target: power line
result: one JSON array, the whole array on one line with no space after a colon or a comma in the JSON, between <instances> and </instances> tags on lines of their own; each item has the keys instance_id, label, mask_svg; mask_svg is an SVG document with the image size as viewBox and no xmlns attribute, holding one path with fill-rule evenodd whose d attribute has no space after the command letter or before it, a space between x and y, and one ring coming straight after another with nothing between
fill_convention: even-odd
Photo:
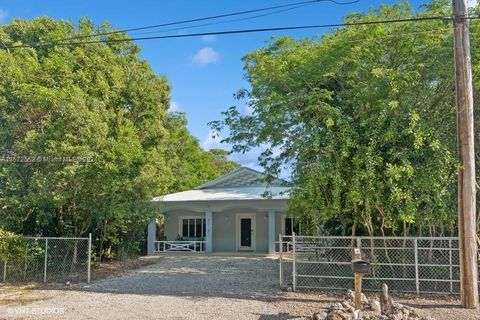
<instances>
[{"instance_id":1,"label":"power line","mask_svg":"<svg viewBox=\"0 0 480 320\"><path fill-rule=\"evenodd\" d=\"M140 27L112 31L81 36L77 36L66 38L53 40L49 42L59 42L72 40L89 38L99 36L104 36L112 34L123 33L163 27L183 24L202 21L222 18L241 15L258 12L267 11L284 8L296 6L316 3L321 2L330 2L334 3L338 5L347 5L356 3L361 0L354 0L346 2L335 0L309 0L305 1L274 6L248 10L218 15L204 17L184 20Z\"/></svg>"},{"instance_id":2,"label":"power line","mask_svg":"<svg viewBox=\"0 0 480 320\"><path fill-rule=\"evenodd\" d=\"M185 30L189 29L202 27L207 26L216 25L234 22L245 21L255 19L280 13L294 10L315 3L314 1L310 3L306 3L293 7L275 11L249 17L226 20L216 22L212 22L183 27L172 28L170 29L165 29L158 31L138 32L130 33L130 35L155 34L169 32L174 31ZM358 2L358 0L354 2Z\"/></svg>"},{"instance_id":3,"label":"power line","mask_svg":"<svg viewBox=\"0 0 480 320\"><path fill-rule=\"evenodd\" d=\"M121 39L112 39L94 40L75 42L42 43L28 45L26 44L3 47L6 49L27 48L32 48L50 46L60 46L79 45L101 43L107 43L124 42L149 40L182 38L203 36L236 34L266 32L276 31L297 30L321 28L329 28L355 26L361 26L400 23L411 22L432 21L436 20L451 21L452 17L438 16L434 16L430 17L409 18L386 20L364 21L345 23L326 24L297 26L279 27L233 30L209 32L171 35L156 36ZM471 19L478 19L478 17L468 17Z\"/></svg>"}]
</instances>

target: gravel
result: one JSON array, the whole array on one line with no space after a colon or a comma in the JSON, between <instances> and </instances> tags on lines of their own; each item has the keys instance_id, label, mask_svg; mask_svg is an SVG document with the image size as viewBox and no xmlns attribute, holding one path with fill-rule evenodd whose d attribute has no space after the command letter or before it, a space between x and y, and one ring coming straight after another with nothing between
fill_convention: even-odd
<instances>
[{"instance_id":1,"label":"gravel","mask_svg":"<svg viewBox=\"0 0 480 320\"><path fill-rule=\"evenodd\" d=\"M29 290L28 303L0 303L0 319L164 319L187 320L218 319L266 320L281 319L310 319L314 312L325 311L331 304L341 300L341 295L322 293L297 293L280 291L278 285L278 261L262 257L248 256L241 257L196 255L174 255L160 257L159 262L128 273L120 277L112 277L86 285L75 285L71 288L48 290ZM437 309L427 308L432 305L432 300L417 300L413 303L420 308L421 313L428 313L439 319L480 319L475 311L459 309L451 311L454 318L442 318L437 316ZM457 302L442 303L441 310L438 315L447 314L447 309Z\"/></svg>"}]
</instances>

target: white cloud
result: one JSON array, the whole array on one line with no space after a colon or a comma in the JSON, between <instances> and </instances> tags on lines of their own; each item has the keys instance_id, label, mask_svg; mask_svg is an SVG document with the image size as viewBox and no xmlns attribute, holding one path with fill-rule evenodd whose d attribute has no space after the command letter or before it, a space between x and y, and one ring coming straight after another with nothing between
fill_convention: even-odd
<instances>
[{"instance_id":1,"label":"white cloud","mask_svg":"<svg viewBox=\"0 0 480 320\"><path fill-rule=\"evenodd\" d=\"M216 40L216 36L214 35L205 35L201 37L202 41L207 42L212 42Z\"/></svg>"},{"instance_id":2,"label":"white cloud","mask_svg":"<svg viewBox=\"0 0 480 320\"><path fill-rule=\"evenodd\" d=\"M202 141L201 145L203 149L207 151L211 149L218 148L222 148L226 147L220 142L222 139L214 130L210 130L206 138Z\"/></svg>"},{"instance_id":3,"label":"white cloud","mask_svg":"<svg viewBox=\"0 0 480 320\"><path fill-rule=\"evenodd\" d=\"M171 99L170 104L168 111L171 112L181 112L182 110L181 106L176 101L172 100Z\"/></svg>"},{"instance_id":4,"label":"white cloud","mask_svg":"<svg viewBox=\"0 0 480 320\"><path fill-rule=\"evenodd\" d=\"M204 66L209 64L216 63L219 59L219 54L213 49L209 47L205 47L197 51L193 57L191 58L191 62L194 64L198 66Z\"/></svg>"},{"instance_id":5,"label":"white cloud","mask_svg":"<svg viewBox=\"0 0 480 320\"><path fill-rule=\"evenodd\" d=\"M6 10L0 9L0 23L3 23L8 15L8 12Z\"/></svg>"}]
</instances>

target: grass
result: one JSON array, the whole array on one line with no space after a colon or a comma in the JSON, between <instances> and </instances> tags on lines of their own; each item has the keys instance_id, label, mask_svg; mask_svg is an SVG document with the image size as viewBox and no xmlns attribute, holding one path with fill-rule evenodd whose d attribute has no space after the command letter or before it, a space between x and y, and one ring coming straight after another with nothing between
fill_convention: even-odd
<instances>
[{"instance_id":1,"label":"grass","mask_svg":"<svg viewBox=\"0 0 480 320\"><path fill-rule=\"evenodd\" d=\"M45 296L39 295L37 290L38 286L34 284L23 285L21 286L9 285L5 285L1 284L0 287L0 304L7 305L26 305L38 301L46 300L49 299Z\"/></svg>"}]
</instances>

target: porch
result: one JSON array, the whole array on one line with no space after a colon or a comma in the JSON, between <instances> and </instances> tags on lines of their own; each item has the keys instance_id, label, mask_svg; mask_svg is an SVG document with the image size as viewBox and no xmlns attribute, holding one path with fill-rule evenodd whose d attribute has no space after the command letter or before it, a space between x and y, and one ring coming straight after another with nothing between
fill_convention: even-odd
<instances>
[{"instance_id":1,"label":"porch","mask_svg":"<svg viewBox=\"0 0 480 320\"><path fill-rule=\"evenodd\" d=\"M280 233L286 234L289 224L286 219L287 202L290 188L285 186L285 181L276 180L267 185L263 182L264 178L262 173L245 167L241 167L225 175L190 190L154 198L152 202L158 205L163 215L163 234L160 239L156 239L156 221L152 220L148 227L148 254L177 251L210 253L215 252L251 252L274 253L276 245L276 236Z\"/></svg>"},{"instance_id":2,"label":"porch","mask_svg":"<svg viewBox=\"0 0 480 320\"><path fill-rule=\"evenodd\" d=\"M271 210L264 212L257 212L252 208L238 209L232 208L224 212L207 212L203 214L185 210L177 211L171 211L164 213L163 237L156 239L157 229L157 221L151 221L148 230L148 254L152 254L172 252L215 253L221 252L226 253L241 252L273 253L277 252L278 234L285 231L285 221L291 221L284 212L278 212Z\"/></svg>"}]
</instances>

